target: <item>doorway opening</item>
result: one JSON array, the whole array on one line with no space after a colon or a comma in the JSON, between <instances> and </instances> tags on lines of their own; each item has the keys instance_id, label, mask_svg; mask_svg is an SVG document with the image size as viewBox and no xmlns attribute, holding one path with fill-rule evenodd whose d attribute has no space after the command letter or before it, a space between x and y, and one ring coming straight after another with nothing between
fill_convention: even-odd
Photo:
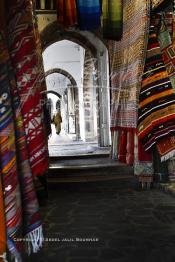
<instances>
[{"instance_id":1,"label":"doorway opening","mask_svg":"<svg viewBox=\"0 0 175 262\"><path fill-rule=\"evenodd\" d=\"M110 103L109 80L108 57L108 50L102 42L103 50L100 52L94 52L95 47L91 48L87 46L85 41L81 42L82 37L78 40L72 37L70 38L61 34L61 39L49 41L48 42L43 51L43 57L47 88L48 98L51 101L52 109L51 119L56 112L58 108L61 112L62 121L61 126L61 131L59 135L56 134L54 125L52 122L52 134L49 140L49 152L50 156L58 156L80 154L90 154L105 150L109 151L110 143L110 132L109 128L110 124Z\"/></svg>"}]
</instances>

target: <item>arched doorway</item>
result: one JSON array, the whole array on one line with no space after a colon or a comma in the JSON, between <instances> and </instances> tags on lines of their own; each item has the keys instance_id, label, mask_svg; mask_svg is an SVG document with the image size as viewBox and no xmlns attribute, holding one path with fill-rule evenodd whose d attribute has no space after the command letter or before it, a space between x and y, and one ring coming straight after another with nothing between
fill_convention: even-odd
<instances>
[{"instance_id":1,"label":"arched doorway","mask_svg":"<svg viewBox=\"0 0 175 262\"><path fill-rule=\"evenodd\" d=\"M96 86L98 98L99 103L98 108L98 142L101 147L110 145L110 103L109 80L109 76L108 55L108 51L105 45L101 40L101 39L91 32L84 31L80 31L77 29L73 28L65 30L56 22L52 22L42 30L41 34L41 38L42 46L43 51L52 44L61 41L66 40L71 41L83 47L87 51L87 55L88 59L92 62L95 68L94 80L96 78Z\"/></svg>"},{"instance_id":2,"label":"arched doorway","mask_svg":"<svg viewBox=\"0 0 175 262\"><path fill-rule=\"evenodd\" d=\"M78 102L78 95L77 84L75 80L71 74L64 70L59 68L53 68L53 69L46 71L45 75L46 79L47 91L47 97L53 101L54 107L51 117L53 120L53 115L58 111L60 111L62 116L62 131L63 129L66 134L72 134L72 136L77 142L80 138L79 117L79 107L75 106ZM53 127L52 125L52 129L53 131ZM60 145L60 141L59 139L59 143Z\"/></svg>"}]
</instances>

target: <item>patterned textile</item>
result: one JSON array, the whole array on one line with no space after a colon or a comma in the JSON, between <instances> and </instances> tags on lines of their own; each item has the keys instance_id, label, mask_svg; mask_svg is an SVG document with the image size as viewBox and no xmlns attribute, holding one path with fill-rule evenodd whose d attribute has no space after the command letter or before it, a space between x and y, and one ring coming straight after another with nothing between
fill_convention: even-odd
<instances>
[{"instance_id":1,"label":"patterned textile","mask_svg":"<svg viewBox=\"0 0 175 262\"><path fill-rule=\"evenodd\" d=\"M21 254L23 243L17 239L24 237L28 239L27 246L29 254L32 251L36 253L41 246L43 240L41 223L37 200L34 188L33 180L29 161L26 140L20 108L20 101L18 95L13 70L11 66L7 49L4 43L2 32L0 35L0 87L1 85L0 94L0 166L4 189L4 204L6 220L7 240L8 247L10 254L14 257L16 262L21 261Z\"/></svg>"},{"instance_id":2,"label":"patterned textile","mask_svg":"<svg viewBox=\"0 0 175 262\"><path fill-rule=\"evenodd\" d=\"M173 15L171 14L168 15L168 17L167 19L167 15L163 14L162 13L161 21L161 25L158 36L159 41L164 63L165 63L166 69L170 78L172 86L174 86L173 87L175 91L175 48L173 45L172 41L173 19Z\"/></svg>"},{"instance_id":3,"label":"patterned textile","mask_svg":"<svg viewBox=\"0 0 175 262\"><path fill-rule=\"evenodd\" d=\"M11 58L17 81L17 86L21 102L22 115L23 117L25 130L26 134L31 166L33 175L41 175L46 172L48 165L48 152L43 123L43 109L41 92L45 86L43 70L41 63L38 35L34 24L32 1L28 0L8 0L7 4L11 8L7 8L8 12L8 39Z\"/></svg>"},{"instance_id":4,"label":"patterned textile","mask_svg":"<svg viewBox=\"0 0 175 262\"><path fill-rule=\"evenodd\" d=\"M175 54L175 47L173 39L173 28L175 24L174 17L175 16L171 13L165 13L167 14L162 14L161 18L160 16L161 21L161 25L158 36L161 49L163 55L163 59L166 66L167 71L170 78L171 83L175 91ZM165 150L169 149L168 150L167 155L175 150L175 136L165 138L159 150L160 151L164 149L164 145L167 145L168 142L169 147L166 146ZM167 161L168 167L169 181L174 182L175 180L175 157L173 157ZM164 150L163 153L161 154L164 154Z\"/></svg>"},{"instance_id":5,"label":"patterned textile","mask_svg":"<svg viewBox=\"0 0 175 262\"><path fill-rule=\"evenodd\" d=\"M62 25L66 27L72 26L76 24L77 22L77 13L76 4L76 0L57 0L56 5L57 3L57 10L58 22Z\"/></svg>"},{"instance_id":6,"label":"patterned textile","mask_svg":"<svg viewBox=\"0 0 175 262\"><path fill-rule=\"evenodd\" d=\"M136 129L137 125L138 94L141 85L140 81L143 70L144 61L145 55L145 48L148 28L149 18L149 10L150 5L149 1L131 0L123 0L123 36L121 41L109 41L109 49L111 69L112 98L111 113L111 130L128 129Z\"/></svg>"},{"instance_id":7,"label":"patterned textile","mask_svg":"<svg viewBox=\"0 0 175 262\"><path fill-rule=\"evenodd\" d=\"M6 238L6 228L5 221L4 204L3 191L2 182L1 175L0 177L0 219L1 217L0 221L0 261L2 262L2 259L1 258L4 258L6 255L7 244L5 243L7 243Z\"/></svg>"},{"instance_id":8,"label":"patterned textile","mask_svg":"<svg viewBox=\"0 0 175 262\"><path fill-rule=\"evenodd\" d=\"M138 125L138 135L144 146L145 150L149 150L156 144L159 151L160 144L162 144L161 140L165 137L171 134L172 136L175 132L175 94L168 76L161 52L155 29L154 21L152 19L150 28L146 60L144 73L142 79L142 85L140 93ZM166 151L161 157L161 161L167 160L171 154L166 155ZM166 144L166 150L168 150L168 144Z\"/></svg>"},{"instance_id":9,"label":"patterned textile","mask_svg":"<svg viewBox=\"0 0 175 262\"><path fill-rule=\"evenodd\" d=\"M100 26L100 19L101 11L100 4L99 0L77 0L77 4L78 20L79 28L82 30L91 30L98 29Z\"/></svg>"},{"instance_id":10,"label":"patterned textile","mask_svg":"<svg viewBox=\"0 0 175 262\"><path fill-rule=\"evenodd\" d=\"M104 0L102 4L102 9L103 21L102 25L103 31L103 38L105 38L113 40L120 40L122 36L123 15L123 13L122 0Z\"/></svg>"}]
</instances>

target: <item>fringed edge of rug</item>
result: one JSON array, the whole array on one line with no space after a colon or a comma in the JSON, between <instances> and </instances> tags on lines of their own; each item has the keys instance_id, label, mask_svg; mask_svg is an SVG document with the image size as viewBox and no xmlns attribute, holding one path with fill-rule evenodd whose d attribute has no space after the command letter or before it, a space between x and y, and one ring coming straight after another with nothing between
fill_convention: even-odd
<instances>
[{"instance_id":1,"label":"fringed edge of rug","mask_svg":"<svg viewBox=\"0 0 175 262\"><path fill-rule=\"evenodd\" d=\"M42 246L44 241L42 225L40 226L31 232L26 235L27 243L26 241L27 248L27 252L29 256L32 253L37 253L40 249Z\"/></svg>"},{"instance_id":2,"label":"fringed edge of rug","mask_svg":"<svg viewBox=\"0 0 175 262\"><path fill-rule=\"evenodd\" d=\"M163 156L160 157L162 163L163 162L164 162L175 156L175 149L171 151Z\"/></svg>"}]
</instances>

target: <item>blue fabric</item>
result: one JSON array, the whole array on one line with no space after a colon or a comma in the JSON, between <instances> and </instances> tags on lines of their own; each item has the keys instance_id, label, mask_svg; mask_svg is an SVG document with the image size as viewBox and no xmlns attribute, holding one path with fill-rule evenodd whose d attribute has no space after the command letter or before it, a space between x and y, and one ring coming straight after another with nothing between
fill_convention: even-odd
<instances>
[{"instance_id":1,"label":"blue fabric","mask_svg":"<svg viewBox=\"0 0 175 262\"><path fill-rule=\"evenodd\" d=\"M91 30L98 29L100 26L100 19L101 11L100 4L99 0L77 0L78 21L78 22L80 30Z\"/></svg>"}]
</instances>

